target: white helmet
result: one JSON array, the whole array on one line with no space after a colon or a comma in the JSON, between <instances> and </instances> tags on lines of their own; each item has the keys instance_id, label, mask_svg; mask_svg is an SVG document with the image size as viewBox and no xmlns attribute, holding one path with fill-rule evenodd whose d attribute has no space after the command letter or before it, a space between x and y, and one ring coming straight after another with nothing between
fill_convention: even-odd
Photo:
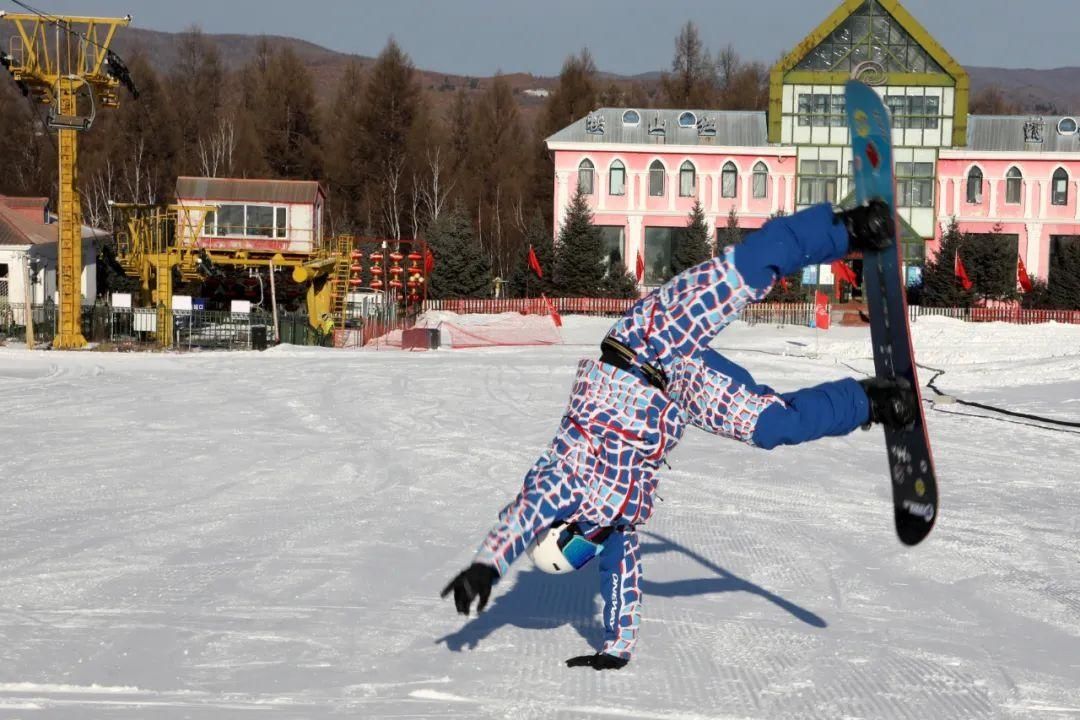
<instances>
[{"instance_id":1,"label":"white helmet","mask_svg":"<svg viewBox=\"0 0 1080 720\"><path fill-rule=\"evenodd\" d=\"M564 574L582 568L602 551L602 545L587 539L581 534L576 524L566 525L560 521L539 533L535 541L526 552L539 570L552 574Z\"/></svg>"}]
</instances>

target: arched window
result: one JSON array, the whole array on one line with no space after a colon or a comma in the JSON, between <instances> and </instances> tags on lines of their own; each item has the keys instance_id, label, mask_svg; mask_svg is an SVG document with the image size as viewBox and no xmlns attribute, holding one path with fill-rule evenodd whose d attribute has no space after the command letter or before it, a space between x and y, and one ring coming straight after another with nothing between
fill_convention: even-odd
<instances>
[{"instance_id":1,"label":"arched window","mask_svg":"<svg viewBox=\"0 0 1080 720\"><path fill-rule=\"evenodd\" d=\"M623 124L629 126L635 126L639 124L640 120L640 114L635 110L625 110L622 117Z\"/></svg>"},{"instance_id":2,"label":"arched window","mask_svg":"<svg viewBox=\"0 0 1080 720\"><path fill-rule=\"evenodd\" d=\"M966 202L969 204L981 204L983 196L983 174L980 168L976 167L971 168L968 174L967 179Z\"/></svg>"},{"instance_id":3,"label":"arched window","mask_svg":"<svg viewBox=\"0 0 1080 720\"><path fill-rule=\"evenodd\" d=\"M683 128L692 128L696 126L697 122L696 116L691 111L686 111L681 113L678 119L679 126Z\"/></svg>"},{"instance_id":4,"label":"arched window","mask_svg":"<svg viewBox=\"0 0 1080 720\"><path fill-rule=\"evenodd\" d=\"M1022 180L1023 176L1020 170L1014 166L1009 169L1006 175L1006 204L1020 204L1021 200Z\"/></svg>"},{"instance_id":5,"label":"arched window","mask_svg":"<svg viewBox=\"0 0 1080 720\"><path fill-rule=\"evenodd\" d=\"M626 175L624 163L616 159L611 165L609 169L609 194L615 196L621 196L625 194L625 183Z\"/></svg>"},{"instance_id":6,"label":"arched window","mask_svg":"<svg viewBox=\"0 0 1080 720\"><path fill-rule=\"evenodd\" d=\"M738 174L737 169L734 163L730 161L723 166L722 173L721 192L722 198L735 198L737 195L737 186Z\"/></svg>"},{"instance_id":7,"label":"arched window","mask_svg":"<svg viewBox=\"0 0 1080 720\"><path fill-rule=\"evenodd\" d=\"M651 164L649 170L649 195L655 197L663 197L665 190L665 169L662 163L658 160L654 160Z\"/></svg>"},{"instance_id":8,"label":"arched window","mask_svg":"<svg viewBox=\"0 0 1080 720\"><path fill-rule=\"evenodd\" d=\"M578 187L581 192L586 195L592 195L594 191L594 165L590 160L586 159L579 164L578 175Z\"/></svg>"},{"instance_id":9,"label":"arched window","mask_svg":"<svg viewBox=\"0 0 1080 720\"><path fill-rule=\"evenodd\" d=\"M683 162L680 168L680 191L679 193L681 197L690 197L694 195L696 184L696 174L694 166L689 160Z\"/></svg>"},{"instance_id":10,"label":"arched window","mask_svg":"<svg viewBox=\"0 0 1080 720\"><path fill-rule=\"evenodd\" d=\"M1068 174L1064 168L1058 168L1054 173L1052 177L1052 193L1051 201L1053 205L1064 206L1068 204L1068 183L1069 179Z\"/></svg>"},{"instance_id":11,"label":"arched window","mask_svg":"<svg viewBox=\"0 0 1080 720\"><path fill-rule=\"evenodd\" d=\"M752 187L752 198L759 199L767 197L768 169L764 163L759 161L753 166Z\"/></svg>"}]
</instances>

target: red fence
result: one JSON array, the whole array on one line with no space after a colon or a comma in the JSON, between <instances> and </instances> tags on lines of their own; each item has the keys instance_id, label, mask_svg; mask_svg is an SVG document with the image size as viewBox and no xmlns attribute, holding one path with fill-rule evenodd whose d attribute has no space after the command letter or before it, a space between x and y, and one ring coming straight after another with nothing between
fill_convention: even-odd
<instances>
[{"instance_id":1,"label":"red fence","mask_svg":"<svg viewBox=\"0 0 1080 720\"><path fill-rule=\"evenodd\" d=\"M911 321L916 322L918 318L931 316L952 318L970 322L1004 322L1016 324L1031 324L1053 322L1068 324L1080 324L1080 311L1062 310L1041 310L1023 309L1016 307L991 307L949 308L914 306L909 306L909 316Z\"/></svg>"},{"instance_id":2,"label":"red fence","mask_svg":"<svg viewBox=\"0 0 1080 720\"><path fill-rule=\"evenodd\" d=\"M465 299L427 300L422 308L426 311L444 311L462 314L493 314L511 312L526 314L546 315L550 312L547 303L541 298L504 298L496 299ZM750 324L798 325L810 326L816 308L813 303L761 303L747 306L740 315L740 319ZM612 316L621 315L636 302L637 298L551 298L551 302L560 314L578 314Z\"/></svg>"}]
</instances>

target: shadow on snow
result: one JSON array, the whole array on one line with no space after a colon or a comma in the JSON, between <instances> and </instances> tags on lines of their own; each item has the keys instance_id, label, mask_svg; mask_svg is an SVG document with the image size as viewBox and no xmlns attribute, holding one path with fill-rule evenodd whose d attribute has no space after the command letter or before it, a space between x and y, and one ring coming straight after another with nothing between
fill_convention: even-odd
<instances>
[{"instance_id":1,"label":"shadow on snow","mask_svg":"<svg viewBox=\"0 0 1080 720\"><path fill-rule=\"evenodd\" d=\"M494 598L484 613L471 617L460 630L435 640L455 652L474 648L499 628L506 625L527 629L551 629L570 624L585 641L598 650L603 644L603 628L599 621L595 601L599 591L595 569L563 575L550 575L533 568L518 573L510 590ZM694 550L653 532L640 531L641 536L656 542L642 542L642 554L653 557L670 552L680 553L713 573L706 577L661 582L641 579L641 590L644 597L654 596L671 598L729 592L744 592L761 597L789 613L802 622L817 628L827 627L826 621L820 616L726 570Z\"/></svg>"}]
</instances>

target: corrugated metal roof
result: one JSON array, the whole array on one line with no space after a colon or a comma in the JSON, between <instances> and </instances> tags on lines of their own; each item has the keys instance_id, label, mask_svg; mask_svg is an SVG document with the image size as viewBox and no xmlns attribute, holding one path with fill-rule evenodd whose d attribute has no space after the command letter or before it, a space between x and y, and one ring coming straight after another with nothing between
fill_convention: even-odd
<instances>
[{"instance_id":1,"label":"corrugated metal roof","mask_svg":"<svg viewBox=\"0 0 1080 720\"><path fill-rule=\"evenodd\" d=\"M1028 116L994 116L970 115L968 119L967 150L986 151L1016 151L1041 153L1080 152L1080 134L1074 133L1063 135L1058 132L1058 125L1064 116L1046 116L1039 118ZM1041 143L1027 141L1032 129L1027 125L1032 122L1041 123Z\"/></svg>"},{"instance_id":2,"label":"corrugated metal roof","mask_svg":"<svg viewBox=\"0 0 1080 720\"><path fill-rule=\"evenodd\" d=\"M313 204L322 191L318 181L305 181L217 178L180 177L177 181L177 196L181 199L220 202L238 202L243 201L306 204Z\"/></svg>"},{"instance_id":3,"label":"corrugated metal roof","mask_svg":"<svg viewBox=\"0 0 1080 720\"><path fill-rule=\"evenodd\" d=\"M0 245L37 245L54 243L58 242L58 225L34 221L22 214L5 203L0 203Z\"/></svg>"},{"instance_id":4,"label":"corrugated metal roof","mask_svg":"<svg viewBox=\"0 0 1080 720\"><path fill-rule=\"evenodd\" d=\"M663 128L663 145L700 145L760 147L768 145L765 111L739 111L660 109L599 108L547 138L548 143L562 142L608 144L658 144L658 135L651 135L649 130ZM636 125L623 122L626 112L636 112L640 118ZM679 120L686 113L692 114L693 125L681 126ZM602 124L603 132L597 132ZM692 120L688 114L685 120Z\"/></svg>"}]
</instances>

